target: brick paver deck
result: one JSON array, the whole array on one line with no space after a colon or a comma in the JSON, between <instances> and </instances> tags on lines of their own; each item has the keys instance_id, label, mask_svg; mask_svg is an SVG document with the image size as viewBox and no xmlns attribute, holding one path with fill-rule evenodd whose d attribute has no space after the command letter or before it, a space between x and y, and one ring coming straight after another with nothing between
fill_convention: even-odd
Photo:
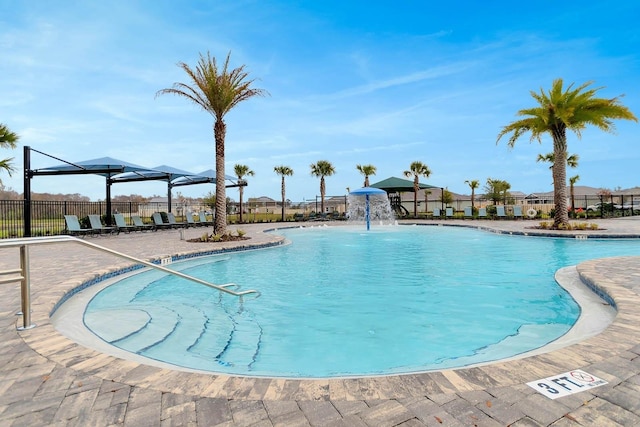
<instances>
[{"instance_id":1,"label":"brick paver deck","mask_svg":"<svg viewBox=\"0 0 640 427\"><path fill-rule=\"evenodd\" d=\"M398 376L309 380L250 378L177 371L150 366L105 355L79 345L58 333L50 323L48 315L56 302L67 292L95 275L128 265L128 261L90 250L80 245L66 243L31 247L32 318L38 327L20 332L15 329L21 322L19 284L0 285L0 426L217 426L571 426L640 426L640 257L623 257L588 261L576 267L583 280L605 291L616 303L619 312L613 323L600 335L549 353L472 368ZM203 248L180 239L178 231L160 231L94 238L92 242L144 259L199 251ZM607 381L607 385L554 400L549 399L527 386L528 382L574 369L582 369ZM597 233L608 235L640 237L640 218L597 221L605 230ZM527 221L451 221L444 224L481 226L509 233L537 233L525 227L535 223ZM242 226L251 237L251 245L273 241L278 236L262 233L265 226ZM0 248L0 270L18 267L18 250ZM187 238L203 234L203 228L184 231Z\"/></svg>"}]
</instances>

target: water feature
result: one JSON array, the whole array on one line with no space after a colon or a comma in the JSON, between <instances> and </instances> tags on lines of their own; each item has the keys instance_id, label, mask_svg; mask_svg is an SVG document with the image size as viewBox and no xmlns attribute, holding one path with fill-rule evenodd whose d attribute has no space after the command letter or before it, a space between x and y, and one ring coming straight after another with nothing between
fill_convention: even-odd
<instances>
[{"instance_id":1,"label":"water feature","mask_svg":"<svg viewBox=\"0 0 640 427\"><path fill-rule=\"evenodd\" d=\"M364 187L350 192L347 198L348 206L348 217L350 222L365 222L367 230L370 230L371 221L377 221L380 225L391 224L395 222L395 216L391 208L386 192L380 189L369 187Z\"/></svg>"}]
</instances>

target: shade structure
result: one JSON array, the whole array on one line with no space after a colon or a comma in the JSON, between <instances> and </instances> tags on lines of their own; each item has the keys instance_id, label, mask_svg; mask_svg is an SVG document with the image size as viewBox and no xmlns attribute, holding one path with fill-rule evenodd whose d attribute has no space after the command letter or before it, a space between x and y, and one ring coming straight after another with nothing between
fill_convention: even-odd
<instances>
[{"instance_id":1,"label":"shade structure","mask_svg":"<svg viewBox=\"0 0 640 427\"><path fill-rule=\"evenodd\" d=\"M24 236L29 237L31 233L31 191L30 180L35 176L76 175L82 175L91 174L104 176L106 179L106 198L105 196L107 214L111 212L111 196L110 187L112 182L111 178L116 175L128 172L132 172L151 171L151 169L115 158L109 157L105 157L75 162L69 162L35 150L36 152L63 162L62 164L39 169L31 169L31 161L30 156L32 149L26 145L24 148L24 196L25 200L24 215ZM110 215L106 215L106 219L107 225L110 225L111 218Z\"/></svg>"},{"instance_id":2,"label":"shade structure","mask_svg":"<svg viewBox=\"0 0 640 427\"><path fill-rule=\"evenodd\" d=\"M90 174L104 176L106 180L106 223L110 226L111 216L111 184L119 182L128 182L154 180L166 181L168 186L168 193L169 211L171 204L171 186L189 185L201 183L215 182L215 171L211 170L205 171L201 174L195 174L166 165L162 165L155 168L149 168L111 157L105 157L75 162L70 162L36 150L28 146L23 146L24 160L24 237L31 237L31 179L35 176L78 175ZM31 155L32 151L62 162L62 164L38 169L31 169ZM247 182L238 180L234 177L225 174L226 187L244 186Z\"/></svg>"},{"instance_id":3,"label":"shade structure","mask_svg":"<svg viewBox=\"0 0 640 427\"><path fill-rule=\"evenodd\" d=\"M149 169L132 171L116 175L112 177L112 182L130 182L152 180L161 180L170 182L182 176L194 175L194 173L176 168L166 165L161 165Z\"/></svg>"},{"instance_id":4,"label":"shade structure","mask_svg":"<svg viewBox=\"0 0 640 427\"><path fill-rule=\"evenodd\" d=\"M172 182L175 180L184 176L194 175L193 173L166 165L160 165L149 170L135 171L123 173L115 176L111 179L112 183L127 182L134 182L154 180L167 181L167 200L169 213L171 212L172 202Z\"/></svg>"},{"instance_id":5,"label":"shade structure","mask_svg":"<svg viewBox=\"0 0 640 427\"><path fill-rule=\"evenodd\" d=\"M413 181L399 178L395 177L391 177L373 184L372 183L370 187L381 189L389 193L414 192L414 185ZM425 189L440 188L440 187L419 183L419 189Z\"/></svg>"},{"instance_id":6,"label":"shade structure","mask_svg":"<svg viewBox=\"0 0 640 427\"><path fill-rule=\"evenodd\" d=\"M178 178L171 182L173 186L178 186L198 184L211 183L216 183L216 171L212 169L207 170L196 174L190 175L186 175ZM225 187L233 187L246 186L246 182L237 179L235 176L225 175Z\"/></svg>"}]
</instances>

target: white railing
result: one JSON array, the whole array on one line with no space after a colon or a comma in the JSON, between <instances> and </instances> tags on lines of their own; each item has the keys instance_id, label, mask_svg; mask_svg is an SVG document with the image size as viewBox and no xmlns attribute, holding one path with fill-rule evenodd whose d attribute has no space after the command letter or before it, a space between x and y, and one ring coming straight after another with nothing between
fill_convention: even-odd
<instances>
[{"instance_id":1,"label":"white railing","mask_svg":"<svg viewBox=\"0 0 640 427\"><path fill-rule=\"evenodd\" d=\"M201 284L231 295L239 297L241 303L244 295L252 294L261 295L258 290L235 291L227 288L238 286L232 283L220 285L214 284L156 264L98 245L76 237L62 235L55 236L0 240L0 248L15 247L20 247L20 269L0 271L0 284L16 282L21 282L21 312L23 319L23 326L17 328L21 330L29 329L35 326L31 321L31 303L29 261L29 246L36 245L71 242L76 243L132 261L139 264Z\"/></svg>"}]
</instances>

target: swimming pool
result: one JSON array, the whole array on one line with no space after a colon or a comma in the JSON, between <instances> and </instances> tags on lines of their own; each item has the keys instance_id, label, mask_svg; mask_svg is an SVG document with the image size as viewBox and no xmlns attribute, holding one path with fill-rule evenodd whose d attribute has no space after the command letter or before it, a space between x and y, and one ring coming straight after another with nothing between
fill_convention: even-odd
<instances>
[{"instance_id":1,"label":"swimming pool","mask_svg":"<svg viewBox=\"0 0 640 427\"><path fill-rule=\"evenodd\" d=\"M577 319L579 309L570 296L553 282L556 269L595 257L640 254L637 241L614 240L590 241L507 236L468 229L444 227L399 227L375 228L370 232L348 227L280 230L294 244L279 248L199 259L173 266L178 270L219 283L234 282L262 291L262 297L239 306L237 299L154 272L135 275L108 287L93 298L83 314L86 326L107 342L131 352L189 368L241 375L299 377L320 377L392 374L458 367L508 357L541 346L563 335Z\"/></svg>"}]
</instances>

